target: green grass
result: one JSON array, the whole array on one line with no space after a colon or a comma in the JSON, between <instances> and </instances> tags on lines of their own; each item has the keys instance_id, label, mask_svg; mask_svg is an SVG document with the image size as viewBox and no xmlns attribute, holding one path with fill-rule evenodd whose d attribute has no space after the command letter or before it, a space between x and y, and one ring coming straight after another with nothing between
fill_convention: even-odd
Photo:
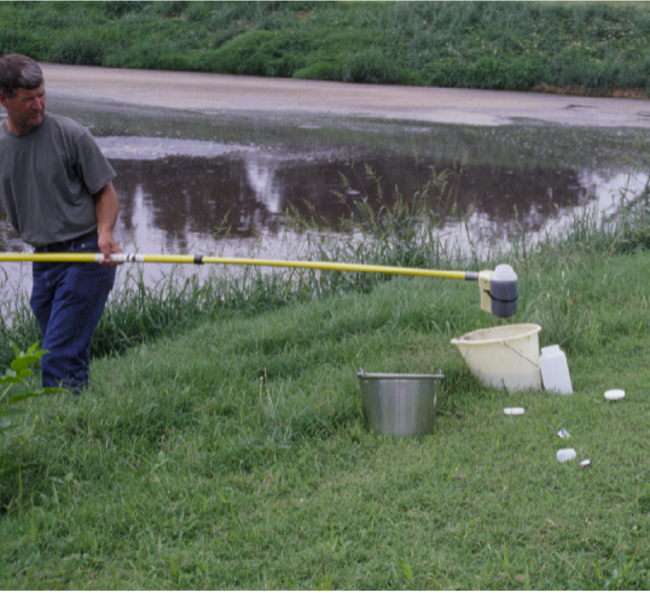
<instances>
[{"instance_id":1,"label":"green grass","mask_svg":"<svg viewBox=\"0 0 650 593\"><path fill-rule=\"evenodd\" d=\"M519 275L519 312L511 321L541 323L540 346L558 342L567 353L575 394L566 397L535 390L511 394L477 384L450 340L466 332L502 322L479 310L477 284L449 280L399 279L303 299L288 299L261 309L234 309L186 330L147 340L119 356L93 360L91 388L81 396L30 400L22 427L2 442L2 454L30 466L0 483L0 582L5 588L198 589L330 588L339 589L647 589L650 585L650 476L645 458L648 422L646 386L650 380L648 291L650 256L639 239L647 225L647 197L626 203L615 225L606 228L587 217L570 219L563 234L536 247L522 243L498 257L513 264ZM445 376L434 434L426 437L400 439L378 436L363 427L356 369L369 372L428 373L441 369ZM558 464L555 451L568 445L577 449L577 461ZM626 389L626 399L611 405L602 395L609 388ZM503 407L525 406L525 416L505 417ZM568 443L555 436L562 427L573 436ZM591 458L592 466L581 469L578 460Z\"/></svg>"},{"instance_id":2,"label":"green grass","mask_svg":"<svg viewBox=\"0 0 650 593\"><path fill-rule=\"evenodd\" d=\"M594 94L611 94L632 89L640 97L650 88L650 61L645 50L650 36L650 10L645 3L615 2L302 2L4 2L0 4L0 53L21 52L43 61L127 68L167 69L368 83L526 90L564 90Z\"/></svg>"},{"instance_id":3,"label":"green grass","mask_svg":"<svg viewBox=\"0 0 650 593\"><path fill-rule=\"evenodd\" d=\"M617 283L597 282L589 302L608 339L602 348L570 350L569 361L576 393L571 398L532 392L512 396L474 384L449 338L494 321L478 312L474 285L402 280L383 285L371 294L324 300L254 317L210 323L180 338L138 348L120 359L100 361L93 366L94 388L80 399L35 401L32 423L11 447L26 460L42 464L2 488L5 511L0 521L4 559L0 576L7 588L313 588L328 585L334 588L647 588L649 476L643 462L647 430L644 388L650 378L644 328L650 323L645 297L648 287L636 271L650 263L647 253L592 263L592 280L615 274ZM367 433L362 426L355 369L360 366L369 371L430 372L440 367L447 376L435 433L431 437L397 440ZM580 458L591 457L590 469L555 461L558 429L567 428ZM606 404L601 393L613 386L625 388L629 396L620 404ZM522 418L505 418L502 407L514 404L527 408ZM524 310L544 297L524 289L521 302ZM565 270L571 287L582 270ZM620 312L621 291L628 310ZM516 321L536 321L534 314Z\"/></svg>"}]
</instances>

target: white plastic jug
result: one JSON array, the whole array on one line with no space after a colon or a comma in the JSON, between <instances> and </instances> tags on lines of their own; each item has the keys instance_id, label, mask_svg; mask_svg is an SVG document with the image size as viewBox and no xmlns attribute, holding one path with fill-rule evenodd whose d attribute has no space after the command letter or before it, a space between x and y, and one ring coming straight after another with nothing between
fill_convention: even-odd
<instances>
[{"instance_id":1,"label":"white plastic jug","mask_svg":"<svg viewBox=\"0 0 650 593\"><path fill-rule=\"evenodd\" d=\"M547 391L551 391L558 392L562 394L569 394L573 393L566 356L564 352L560 349L558 345L552 345L541 349L541 355L539 359L542 380L544 387Z\"/></svg>"}]
</instances>

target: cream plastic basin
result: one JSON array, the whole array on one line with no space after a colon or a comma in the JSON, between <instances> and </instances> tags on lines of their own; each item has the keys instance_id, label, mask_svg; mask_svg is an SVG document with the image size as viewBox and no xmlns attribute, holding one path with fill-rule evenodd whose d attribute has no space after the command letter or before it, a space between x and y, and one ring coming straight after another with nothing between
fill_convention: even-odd
<instances>
[{"instance_id":1,"label":"cream plastic basin","mask_svg":"<svg viewBox=\"0 0 650 593\"><path fill-rule=\"evenodd\" d=\"M456 346L466 362L470 370L484 385L512 391L527 389L541 389L541 381L539 357L539 342L538 335L542 328L536 324L513 324L478 330L454 339L450 342Z\"/></svg>"}]
</instances>

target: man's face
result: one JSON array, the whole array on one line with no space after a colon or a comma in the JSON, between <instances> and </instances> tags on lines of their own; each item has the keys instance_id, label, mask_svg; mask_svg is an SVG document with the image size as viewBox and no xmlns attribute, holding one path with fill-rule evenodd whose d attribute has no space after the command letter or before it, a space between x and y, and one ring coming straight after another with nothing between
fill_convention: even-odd
<instances>
[{"instance_id":1,"label":"man's face","mask_svg":"<svg viewBox=\"0 0 650 593\"><path fill-rule=\"evenodd\" d=\"M45 106L45 88L43 84L36 89L30 90L19 88L13 98L7 98L0 92L0 102L7 112L7 126L10 132L17 135L25 134L35 127L42 123Z\"/></svg>"}]
</instances>

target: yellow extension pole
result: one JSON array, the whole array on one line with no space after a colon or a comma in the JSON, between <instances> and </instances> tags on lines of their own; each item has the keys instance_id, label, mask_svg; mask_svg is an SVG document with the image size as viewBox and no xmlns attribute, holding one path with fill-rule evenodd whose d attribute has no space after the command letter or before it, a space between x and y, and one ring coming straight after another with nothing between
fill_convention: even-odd
<instances>
[{"instance_id":1,"label":"yellow extension pole","mask_svg":"<svg viewBox=\"0 0 650 593\"><path fill-rule=\"evenodd\" d=\"M214 264L229 265L243 265L313 269L331 271L377 273L474 281L478 282L482 310L490 312L501 318L507 318L516 314L518 297L517 276L511 266L504 264L499 265L494 272L487 270L479 272L473 271L449 271L391 266L315 261L291 261L262 259L218 257L194 255L112 254L111 262L122 263ZM90 263L98 263L104 260L102 253L0 253L0 262Z\"/></svg>"},{"instance_id":2,"label":"yellow extension pole","mask_svg":"<svg viewBox=\"0 0 650 593\"><path fill-rule=\"evenodd\" d=\"M137 254L114 254L110 260L120 263L130 262L139 263L199 264L245 265L313 269L333 271L378 273L465 280L478 280L478 272L447 271L390 266L314 261L292 261L204 256L194 255L159 255ZM85 253L74 254L66 253L0 253L0 262L90 263L103 261L103 256L99 254Z\"/></svg>"}]
</instances>

